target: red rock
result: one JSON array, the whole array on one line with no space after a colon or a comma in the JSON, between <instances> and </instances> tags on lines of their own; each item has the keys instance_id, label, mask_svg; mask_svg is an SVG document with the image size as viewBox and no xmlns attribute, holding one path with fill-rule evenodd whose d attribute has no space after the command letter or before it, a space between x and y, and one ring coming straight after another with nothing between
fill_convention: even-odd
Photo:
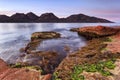
<instances>
[{"instance_id":1,"label":"red rock","mask_svg":"<svg viewBox=\"0 0 120 80\"><path fill-rule=\"evenodd\" d=\"M5 71L8 69L7 65L4 61L0 59L0 75Z\"/></svg>"},{"instance_id":2,"label":"red rock","mask_svg":"<svg viewBox=\"0 0 120 80\"><path fill-rule=\"evenodd\" d=\"M2 60L0 58L0 80L41 80L40 77L41 76L39 71L31 70L24 68L12 68L8 67L6 63ZM44 80L45 80L45 79L44 78Z\"/></svg>"},{"instance_id":3,"label":"red rock","mask_svg":"<svg viewBox=\"0 0 120 80\"><path fill-rule=\"evenodd\" d=\"M47 74L47 76L46 74L42 80L50 80L52 76L52 74Z\"/></svg>"},{"instance_id":4,"label":"red rock","mask_svg":"<svg viewBox=\"0 0 120 80\"><path fill-rule=\"evenodd\" d=\"M106 48L113 53L120 53L120 33L111 37L112 39L112 41L108 43L107 47Z\"/></svg>"},{"instance_id":5,"label":"red rock","mask_svg":"<svg viewBox=\"0 0 120 80\"><path fill-rule=\"evenodd\" d=\"M104 27L100 25L96 27L96 30L103 30L104 28Z\"/></svg>"},{"instance_id":6,"label":"red rock","mask_svg":"<svg viewBox=\"0 0 120 80\"><path fill-rule=\"evenodd\" d=\"M102 25L98 26L89 26L81 28L71 29L72 32L73 30L77 32L78 32L78 34L87 38L87 39L98 38L102 37L111 36L117 34L120 30L119 28L115 28L104 26L100 26ZM76 29L77 29L77 30L76 31Z\"/></svg>"}]
</instances>

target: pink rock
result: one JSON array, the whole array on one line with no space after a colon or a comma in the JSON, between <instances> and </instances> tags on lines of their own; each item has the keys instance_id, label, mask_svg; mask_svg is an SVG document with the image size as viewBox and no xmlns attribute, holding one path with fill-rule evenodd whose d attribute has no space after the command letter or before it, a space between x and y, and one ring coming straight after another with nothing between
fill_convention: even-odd
<instances>
[{"instance_id":1,"label":"pink rock","mask_svg":"<svg viewBox=\"0 0 120 80\"><path fill-rule=\"evenodd\" d=\"M49 74L45 75L43 79L41 80L51 80L52 74Z\"/></svg>"},{"instance_id":2,"label":"pink rock","mask_svg":"<svg viewBox=\"0 0 120 80\"><path fill-rule=\"evenodd\" d=\"M40 77L41 76L39 71L24 69L26 68L12 68L8 67L6 63L2 60L0 58L0 80L41 80Z\"/></svg>"}]
</instances>

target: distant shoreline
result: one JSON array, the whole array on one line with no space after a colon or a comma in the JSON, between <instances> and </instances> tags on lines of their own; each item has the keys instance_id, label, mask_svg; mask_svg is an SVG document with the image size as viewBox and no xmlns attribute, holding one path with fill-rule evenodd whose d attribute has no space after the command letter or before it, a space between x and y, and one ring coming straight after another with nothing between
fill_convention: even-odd
<instances>
[{"instance_id":1,"label":"distant shoreline","mask_svg":"<svg viewBox=\"0 0 120 80\"><path fill-rule=\"evenodd\" d=\"M115 22L0 22L1 23L117 23Z\"/></svg>"}]
</instances>

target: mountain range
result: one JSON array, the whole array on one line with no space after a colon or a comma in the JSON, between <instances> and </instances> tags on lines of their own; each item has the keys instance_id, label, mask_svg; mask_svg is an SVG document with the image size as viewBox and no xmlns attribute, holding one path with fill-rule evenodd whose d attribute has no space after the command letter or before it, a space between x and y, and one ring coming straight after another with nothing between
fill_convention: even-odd
<instances>
[{"instance_id":1,"label":"mountain range","mask_svg":"<svg viewBox=\"0 0 120 80\"><path fill-rule=\"evenodd\" d=\"M22 13L18 13L14 14L11 16L4 15L0 15L0 22L3 23L11 22L12 23L27 23L25 22L30 23L34 23L32 22L41 23L49 22L64 23L86 23L84 22L91 23L109 23L113 22L105 19L94 17L89 16L87 15L81 14L77 14L71 15L65 18L60 18L56 16L52 13L45 13L40 16L38 16L35 14L31 12L30 12L26 14Z\"/></svg>"}]
</instances>

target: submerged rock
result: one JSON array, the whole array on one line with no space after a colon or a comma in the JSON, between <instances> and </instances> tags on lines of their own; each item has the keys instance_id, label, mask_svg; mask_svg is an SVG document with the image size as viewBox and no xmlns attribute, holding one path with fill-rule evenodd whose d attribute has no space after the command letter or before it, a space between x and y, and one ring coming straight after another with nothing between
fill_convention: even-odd
<instances>
[{"instance_id":1,"label":"submerged rock","mask_svg":"<svg viewBox=\"0 0 120 80\"><path fill-rule=\"evenodd\" d=\"M29 54L33 52L31 51L36 51L36 48L40 45L40 41L41 42L44 40L49 39L60 38L61 36L61 34L56 32L51 32L53 31L49 32L36 32L31 35L31 41L27 44L25 48L21 48L20 51L21 52L25 52Z\"/></svg>"},{"instance_id":2,"label":"submerged rock","mask_svg":"<svg viewBox=\"0 0 120 80\"><path fill-rule=\"evenodd\" d=\"M53 73L54 69L58 66L60 62L58 53L57 52L49 51L40 51L33 54L38 56L38 57L42 59L42 60L39 61L41 67L44 72L43 74L49 73Z\"/></svg>"},{"instance_id":3,"label":"submerged rock","mask_svg":"<svg viewBox=\"0 0 120 80\"><path fill-rule=\"evenodd\" d=\"M49 32L36 32L31 35L31 41L32 41L40 39L49 39L56 38L60 38L61 35L59 33L55 32L51 32L53 31Z\"/></svg>"},{"instance_id":4,"label":"submerged rock","mask_svg":"<svg viewBox=\"0 0 120 80\"><path fill-rule=\"evenodd\" d=\"M24 59L27 61L23 61L22 64L27 63L25 64L32 65L36 65L41 66L42 70L43 70L43 74L52 73L53 73L54 69L57 67L60 62L59 56L57 52L51 51L40 51L35 49L40 45L40 43L41 41L49 39L60 38L61 35L59 33L55 32L36 32L32 34L31 37L31 41L27 44L25 48L21 48L20 51L23 52L27 53L24 57Z\"/></svg>"},{"instance_id":5,"label":"submerged rock","mask_svg":"<svg viewBox=\"0 0 120 80\"><path fill-rule=\"evenodd\" d=\"M79 31L79 28L74 28L70 29L70 31L77 32Z\"/></svg>"},{"instance_id":6,"label":"submerged rock","mask_svg":"<svg viewBox=\"0 0 120 80\"><path fill-rule=\"evenodd\" d=\"M51 51L38 51L34 52L30 53L32 54L28 54L24 57L23 61L19 62L20 63L24 65L29 65L36 66L34 65L40 66L42 70L42 74L53 73L54 69L59 65L60 61L59 54L57 52Z\"/></svg>"},{"instance_id":7,"label":"submerged rock","mask_svg":"<svg viewBox=\"0 0 120 80\"><path fill-rule=\"evenodd\" d=\"M32 53L32 51L36 51L36 49L39 45L42 40L37 40L29 42L25 48L25 52L28 54Z\"/></svg>"}]
</instances>

